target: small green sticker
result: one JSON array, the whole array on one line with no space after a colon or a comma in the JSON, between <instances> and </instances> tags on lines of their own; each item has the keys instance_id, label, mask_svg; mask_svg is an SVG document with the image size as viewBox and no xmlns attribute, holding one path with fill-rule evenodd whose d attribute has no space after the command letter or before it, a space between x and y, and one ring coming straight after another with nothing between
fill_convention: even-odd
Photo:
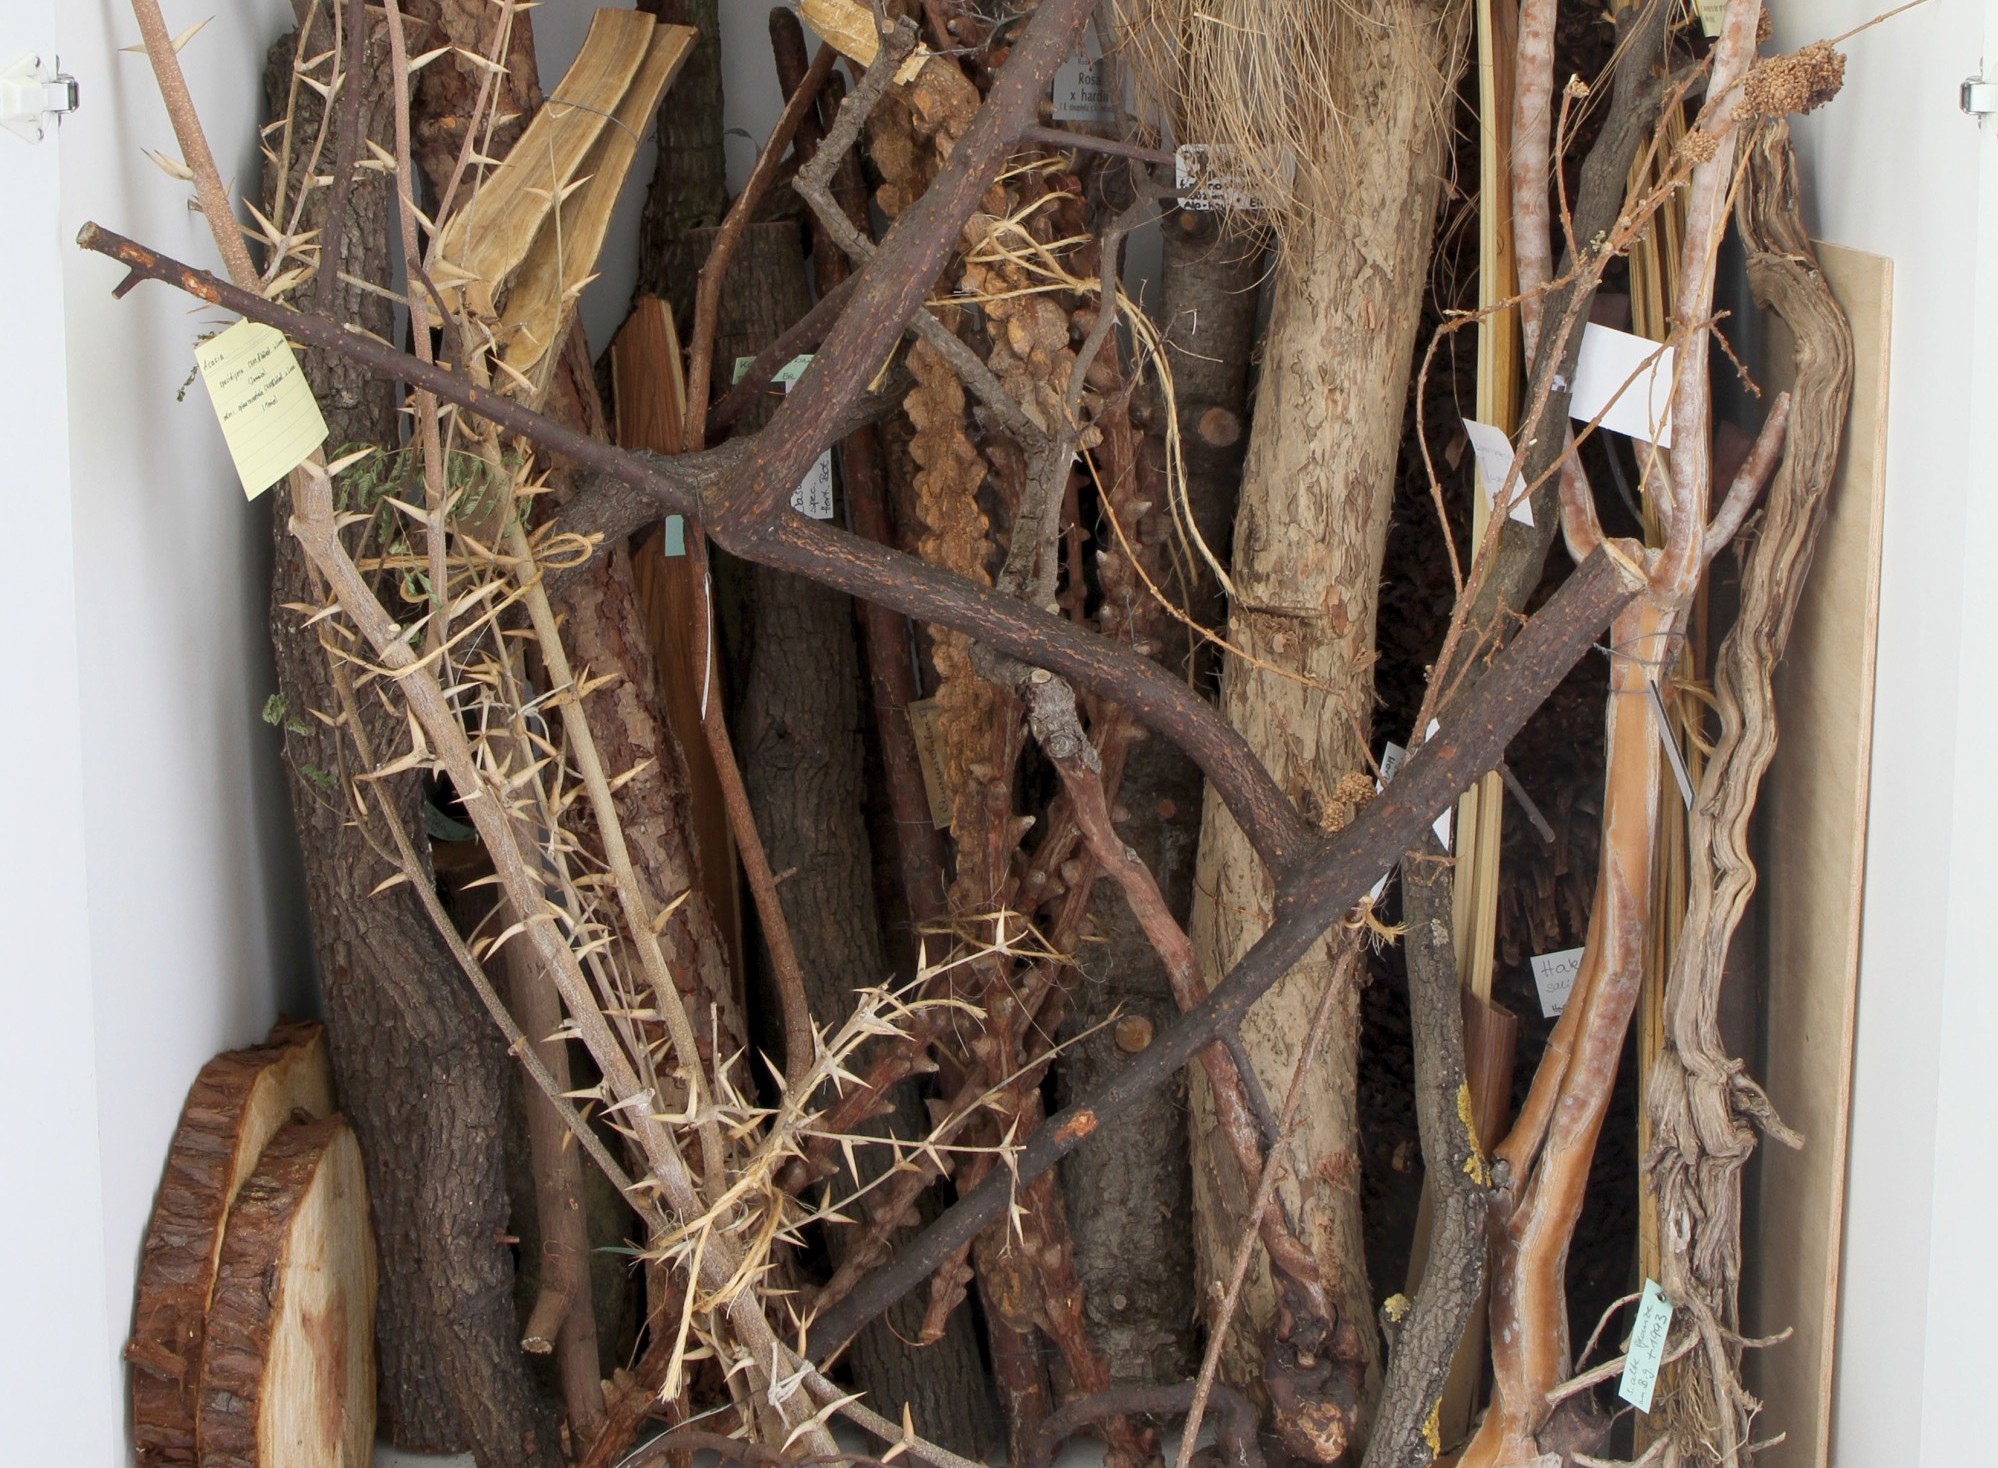
<instances>
[{"instance_id":1,"label":"small green sticker","mask_svg":"<svg viewBox=\"0 0 1998 1468\"><path fill-rule=\"evenodd\" d=\"M1654 1389L1666 1346L1673 1309L1654 1280L1647 1279L1637 1310L1618 1395L1646 1415L1651 1411Z\"/></svg>"},{"instance_id":2,"label":"small green sticker","mask_svg":"<svg viewBox=\"0 0 1998 1468\"><path fill-rule=\"evenodd\" d=\"M666 557L682 557L686 556L685 521L684 516L677 514L672 514L665 517L663 525L663 552Z\"/></svg>"}]
</instances>

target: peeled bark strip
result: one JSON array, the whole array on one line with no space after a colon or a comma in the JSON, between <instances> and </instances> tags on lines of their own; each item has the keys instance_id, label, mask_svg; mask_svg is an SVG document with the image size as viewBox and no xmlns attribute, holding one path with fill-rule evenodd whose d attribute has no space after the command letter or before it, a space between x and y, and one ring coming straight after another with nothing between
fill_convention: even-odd
<instances>
[{"instance_id":1,"label":"peeled bark strip","mask_svg":"<svg viewBox=\"0 0 1998 1468\"><path fill-rule=\"evenodd\" d=\"M275 557L270 618L279 691L284 701L285 754L331 1052L343 1107L362 1146L381 1260L376 1322L382 1435L415 1452L474 1450L484 1464L554 1464L557 1450L553 1418L533 1400L518 1349L511 1257L500 1241L508 1222L502 1136L506 1058L499 1037L457 974L455 963L412 893L374 890L396 870L356 822L348 791L359 770L353 736L312 716L341 710L321 626L304 625L326 591L289 526L293 507L288 483L274 492ZM354 177L343 217L327 227L323 189L307 197L301 228L326 230L321 243L348 278L371 281L390 279L389 243L394 236L392 179L380 171L360 170ZM334 353L306 351L300 361L330 428L329 446L398 444L401 431L394 387ZM385 762L407 747L407 723L376 689L363 686L356 700L361 739ZM385 42L370 40L363 136L380 145L393 144ZM332 315L385 338L393 334L393 303L341 280L333 289ZM406 830L421 831L422 777L412 771L378 783ZM266 75L274 113L291 93L292 43L279 42ZM316 130L317 96L301 83L292 133L295 149ZM331 47L324 11L303 53L316 56Z\"/></svg>"},{"instance_id":2,"label":"peeled bark strip","mask_svg":"<svg viewBox=\"0 0 1998 1468\"><path fill-rule=\"evenodd\" d=\"M1735 1375L1740 1345L1710 1327L1730 1332L1738 1323L1741 1212L1740 1175L1753 1151L1757 1127L1794 1146L1800 1141L1775 1118L1766 1096L1722 1043L1719 1009L1726 956L1757 879L1748 838L1759 786L1775 751L1778 732L1771 685L1825 518L1851 392L1854 356L1848 323L1820 272L1800 214L1797 176L1785 121L1765 126L1750 150L1736 213L1756 303L1780 315L1794 336L1796 370L1787 447L1741 575L1742 605L1715 667L1714 692L1721 728L1689 821L1689 901L1666 995L1666 1038L1650 1076L1655 1145L1645 1164L1656 1186L1663 1241L1661 1282L1674 1302L1697 1307L1704 1337L1702 1359L1663 1383L1666 1430L1690 1452L1696 1444L1717 1445L1716 1461L1733 1464L1748 1436L1753 1411Z\"/></svg>"},{"instance_id":3,"label":"peeled bark strip","mask_svg":"<svg viewBox=\"0 0 1998 1468\"><path fill-rule=\"evenodd\" d=\"M372 1460L375 1420L372 1320L375 1290L375 1258L361 1157L352 1130L337 1116L285 1126L271 1141L232 1208L220 1258L201 1374L200 1468L364 1468Z\"/></svg>"},{"instance_id":4,"label":"peeled bark strip","mask_svg":"<svg viewBox=\"0 0 1998 1468\"><path fill-rule=\"evenodd\" d=\"M280 1024L264 1044L219 1055L202 1068L183 1106L144 1243L138 1279L134 1331L125 1353L130 1361L134 1441L141 1464L194 1464L203 1342L228 1211L273 1135L300 1111L316 1119L331 1114L335 1104L325 1034L318 1024Z\"/></svg>"},{"instance_id":5,"label":"peeled bark strip","mask_svg":"<svg viewBox=\"0 0 1998 1468\"><path fill-rule=\"evenodd\" d=\"M1279 265L1235 536L1230 641L1266 666L1232 655L1225 660L1223 709L1286 791L1311 815L1328 808L1339 776L1365 768L1364 737L1371 721L1374 620L1411 352L1438 201L1449 88L1457 67L1455 8L1397 7L1377 29L1353 28L1351 49L1338 58L1363 106L1349 119L1347 192L1299 224ZM1370 1383L1379 1364L1359 1218L1360 1169L1355 1144L1357 998L1349 989L1333 1019L1328 1054L1312 1067L1294 1147L1301 1166L1281 1190L1316 1256L1326 1295L1356 1336ZM1201 841L1193 933L1208 972L1228 972L1269 924L1274 882L1223 805L1210 792ZM1282 1086L1297 1063L1308 1016L1333 973L1323 941L1246 1017L1241 1038L1267 1089ZM1224 1196L1212 1101L1197 1075L1191 1085L1197 1239L1205 1282L1218 1282L1233 1249L1243 1200ZM1252 1268L1223 1369L1238 1384L1258 1381L1280 1309L1265 1260Z\"/></svg>"}]
</instances>

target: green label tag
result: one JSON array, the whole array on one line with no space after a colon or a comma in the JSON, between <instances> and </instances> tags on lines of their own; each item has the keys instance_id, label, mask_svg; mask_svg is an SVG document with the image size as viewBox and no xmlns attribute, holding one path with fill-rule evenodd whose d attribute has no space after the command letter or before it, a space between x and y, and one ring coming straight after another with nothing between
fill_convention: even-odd
<instances>
[{"instance_id":1,"label":"green label tag","mask_svg":"<svg viewBox=\"0 0 1998 1468\"><path fill-rule=\"evenodd\" d=\"M1637 1311L1618 1395L1641 1412L1650 1413L1656 1380L1666 1346L1673 1309L1654 1280L1647 1279Z\"/></svg>"}]
</instances>

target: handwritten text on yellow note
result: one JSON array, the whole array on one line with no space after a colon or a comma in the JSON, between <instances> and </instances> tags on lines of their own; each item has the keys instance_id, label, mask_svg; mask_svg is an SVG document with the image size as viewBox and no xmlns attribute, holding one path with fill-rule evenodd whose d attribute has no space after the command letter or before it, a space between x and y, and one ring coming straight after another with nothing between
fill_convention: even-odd
<instances>
[{"instance_id":1,"label":"handwritten text on yellow note","mask_svg":"<svg viewBox=\"0 0 1998 1468\"><path fill-rule=\"evenodd\" d=\"M329 431L313 395L281 330L246 319L197 346L198 365L247 496L254 499L297 466L327 439Z\"/></svg>"}]
</instances>

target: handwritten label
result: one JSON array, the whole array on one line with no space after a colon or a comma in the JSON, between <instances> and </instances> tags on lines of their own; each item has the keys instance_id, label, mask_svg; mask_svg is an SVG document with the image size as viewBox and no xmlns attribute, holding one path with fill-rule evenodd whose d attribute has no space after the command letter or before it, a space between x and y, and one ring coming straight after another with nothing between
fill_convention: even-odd
<instances>
[{"instance_id":1,"label":"handwritten label","mask_svg":"<svg viewBox=\"0 0 1998 1468\"><path fill-rule=\"evenodd\" d=\"M1570 401L1570 417L1583 423L1600 419L1602 427L1667 449L1671 446L1670 408L1675 368L1676 349L1636 335L1593 323L1586 324Z\"/></svg>"},{"instance_id":2,"label":"handwritten label","mask_svg":"<svg viewBox=\"0 0 1998 1468\"><path fill-rule=\"evenodd\" d=\"M949 798L943 782L938 722L939 712L937 701L933 698L909 702L907 708L932 820L936 829L948 829L953 821Z\"/></svg>"},{"instance_id":3,"label":"handwritten label","mask_svg":"<svg viewBox=\"0 0 1998 1468\"><path fill-rule=\"evenodd\" d=\"M1552 1019L1559 1016L1565 1009L1586 950L1579 947L1534 956L1529 960L1544 1017Z\"/></svg>"},{"instance_id":4,"label":"handwritten label","mask_svg":"<svg viewBox=\"0 0 1998 1468\"><path fill-rule=\"evenodd\" d=\"M1515 451L1508 435L1498 427L1466 418L1462 422L1475 455L1477 480L1484 502L1488 505L1504 490L1515 464ZM1508 518L1529 527L1533 525L1531 502L1522 477L1512 483Z\"/></svg>"},{"instance_id":5,"label":"handwritten label","mask_svg":"<svg viewBox=\"0 0 1998 1468\"><path fill-rule=\"evenodd\" d=\"M326 441L329 431L315 399L281 330L245 319L198 346L199 369L247 497L254 499L299 465Z\"/></svg>"},{"instance_id":6,"label":"handwritten label","mask_svg":"<svg viewBox=\"0 0 1998 1468\"><path fill-rule=\"evenodd\" d=\"M1703 34L1709 38L1719 37L1721 31L1726 9L1726 0L1699 0L1698 8Z\"/></svg>"},{"instance_id":7,"label":"handwritten label","mask_svg":"<svg viewBox=\"0 0 1998 1468\"><path fill-rule=\"evenodd\" d=\"M1184 144L1175 149L1175 184L1181 208L1192 210L1231 210L1249 212L1261 210L1264 206L1237 165L1234 148L1230 145Z\"/></svg>"},{"instance_id":8,"label":"handwritten label","mask_svg":"<svg viewBox=\"0 0 1998 1468\"><path fill-rule=\"evenodd\" d=\"M1073 51L1055 72L1051 88L1051 115L1055 121L1076 121L1099 124L1115 122L1115 111L1109 94L1106 70L1095 43L1092 27L1085 31L1083 44Z\"/></svg>"},{"instance_id":9,"label":"handwritten label","mask_svg":"<svg viewBox=\"0 0 1998 1468\"><path fill-rule=\"evenodd\" d=\"M834 519L833 465L829 448L819 456L791 496L792 509L809 518L824 521ZM801 354L773 375L772 382L782 385L786 395L812 361L812 354ZM755 359L744 355L736 359L734 381L740 381Z\"/></svg>"},{"instance_id":10,"label":"handwritten label","mask_svg":"<svg viewBox=\"0 0 1998 1468\"><path fill-rule=\"evenodd\" d=\"M1666 1347L1673 1309L1654 1280L1646 1279L1633 1326L1618 1395L1641 1412L1648 1414L1651 1409L1656 1380Z\"/></svg>"}]
</instances>

